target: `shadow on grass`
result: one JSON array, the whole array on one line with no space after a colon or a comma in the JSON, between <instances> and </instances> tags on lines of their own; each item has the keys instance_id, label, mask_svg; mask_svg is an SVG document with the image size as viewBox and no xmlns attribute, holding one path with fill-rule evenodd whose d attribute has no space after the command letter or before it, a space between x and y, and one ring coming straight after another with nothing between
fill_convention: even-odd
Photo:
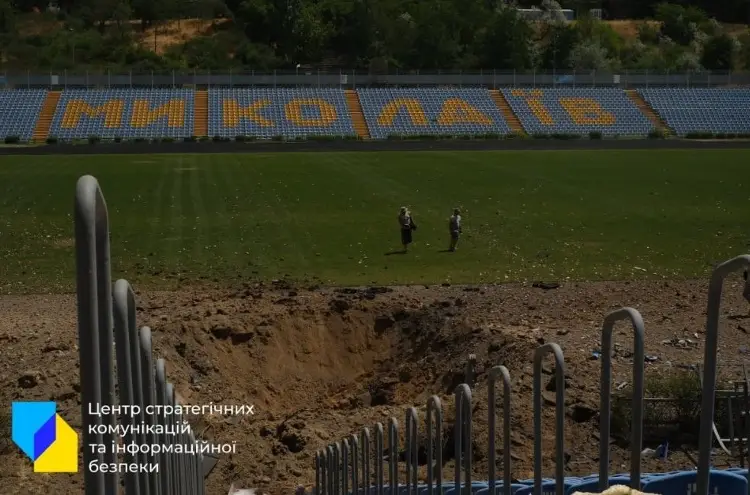
<instances>
[{"instance_id":1,"label":"shadow on grass","mask_svg":"<svg viewBox=\"0 0 750 495\"><path fill-rule=\"evenodd\" d=\"M407 251L401 250L396 250L394 251L387 252L386 251L385 256L399 255L402 255L407 254Z\"/></svg>"}]
</instances>

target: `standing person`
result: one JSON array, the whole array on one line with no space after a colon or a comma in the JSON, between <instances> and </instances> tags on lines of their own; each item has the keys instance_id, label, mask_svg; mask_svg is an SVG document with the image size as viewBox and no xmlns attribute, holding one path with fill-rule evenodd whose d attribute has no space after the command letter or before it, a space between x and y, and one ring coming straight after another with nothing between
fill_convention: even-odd
<instances>
[{"instance_id":1,"label":"standing person","mask_svg":"<svg viewBox=\"0 0 750 495\"><path fill-rule=\"evenodd\" d=\"M412 231L417 230L417 227L413 220L411 213L405 206L401 206L398 218L401 235L401 240L403 247L403 251L405 254L408 250L408 245L412 243Z\"/></svg>"},{"instance_id":2,"label":"standing person","mask_svg":"<svg viewBox=\"0 0 750 495\"><path fill-rule=\"evenodd\" d=\"M449 250L450 252L454 252L456 249L460 234L462 233L461 219L460 211L457 207L453 211L453 215L449 219L449 228L451 240Z\"/></svg>"}]
</instances>

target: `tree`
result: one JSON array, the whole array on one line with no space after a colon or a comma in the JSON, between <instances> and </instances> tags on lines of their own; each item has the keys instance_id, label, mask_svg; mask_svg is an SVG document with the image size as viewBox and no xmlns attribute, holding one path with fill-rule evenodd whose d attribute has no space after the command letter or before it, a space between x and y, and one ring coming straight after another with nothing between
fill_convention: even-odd
<instances>
[{"instance_id":1,"label":"tree","mask_svg":"<svg viewBox=\"0 0 750 495\"><path fill-rule=\"evenodd\" d=\"M732 70L735 66L738 47L737 40L725 33L721 33L708 39L704 45L701 59L701 63L706 69L720 71L727 71Z\"/></svg>"},{"instance_id":2,"label":"tree","mask_svg":"<svg viewBox=\"0 0 750 495\"><path fill-rule=\"evenodd\" d=\"M501 7L491 16L478 48L480 62L483 67L505 70L525 70L533 67L533 40L534 34L533 30L527 21L521 17L515 9L507 7Z\"/></svg>"}]
</instances>

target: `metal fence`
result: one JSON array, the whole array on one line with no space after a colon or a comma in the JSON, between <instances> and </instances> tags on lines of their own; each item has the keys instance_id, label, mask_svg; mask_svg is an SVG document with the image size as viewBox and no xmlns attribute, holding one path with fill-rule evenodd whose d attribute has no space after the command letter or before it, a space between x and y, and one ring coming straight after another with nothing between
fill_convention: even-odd
<instances>
[{"instance_id":1,"label":"metal fence","mask_svg":"<svg viewBox=\"0 0 750 495\"><path fill-rule=\"evenodd\" d=\"M341 70L300 70L274 71L213 72L183 71L139 73L128 73L104 71L96 72L36 72L4 73L0 78L0 86L14 88L51 87L57 88L74 87L121 87L252 86L274 87L278 86L331 87L351 88L365 86L481 86L493 88L518 86L531 87L640 87L657 86L700 87L750 85L750 72L714 72L708 71L671 73L667 72L627 71L616 73L595 71L525 72L490 70L461 72L457 71L412 71L383 74Z\"/></svg>"},{"instance_id":2,"label":"metal fence","mask_svg":"<svg viewBox=\"0 0 750 495\"><path fill-rule=\"evenodd\" d=\"M75 222L77 290L85 495L120 494L119 472L125 471L124 486L126 495L204 495L203 442L198 441L181 414L169 414L179 404L174 387L167 379L166 364L162 358L154 362L151 331L148 327L137 328L135 296L127 280L118 280L112 289L111 281L109 220L106 203L95 177L85 176L78 180L75 199ZM168 446L160 452L152 446Z\"/></svg>"},{"instance_id":3,"label":"metal fence","mask_svg":"<svg viewBox=\"0 0 750 495\"><path fill-rule=\"evenodd\" d=\"M425 488L418 486L416 467L420 447L417 443L419 422L417 410L412 407L406 410L406 444L405 448L406 484L400 479L398 420L392 416L388 422L388 449L384 451L384 428L380 422L375 425L374 459L371 455L371 429L364 428L318 451L315 456L316 481L315 490L317 495L341 495L352 493L394 494L390 487L398 487L399 495L426 494L532 494L553 493L563 495L576 489L605 491L613 481L646 491L652 486L654 493L708 495L710 486L712 493L732 495L750 491L750 474L744 474L744 479L735 473L710 471L714 427L719 313L724 280L729 274L750 268L750 255L742 255L718 265L711 275L708 296L702 401L699 437L699 459L696 471L670 476L641 476L644 396L644 325L640 312L631 308L622 308L607 315L602 325L601 342L600 464L598 475L572 483L564 478L565 459L565 366L563 352L556 343L547 343L536 349L533 362L534 480L525 484L513 483L511 445L511 377L506 367L499 365L489 370L487 380L489 437L486 457L489 477L480 487L472 483L472 390L468 384L459 384L455 390L455 416L453 431L455 468L454 479L446 483L442 480L443 457L443 409L438 395L427 399L425 416L427 480ZM610 429L612 390L611 361L613 328L618 321L630 321L634 333L632 413L630 447L630 475L611 476L610 471ZM554 480L543 481L542 463L542 362L551 353L555 362L555 455L556 467ZM496 477L496 383L499 378L503 383L503 468L501 481ZM745 284L745 296L750 303L750 279ZM388 457L388 481L384 480L384 460Z\"/></svg>"}]
</instances>

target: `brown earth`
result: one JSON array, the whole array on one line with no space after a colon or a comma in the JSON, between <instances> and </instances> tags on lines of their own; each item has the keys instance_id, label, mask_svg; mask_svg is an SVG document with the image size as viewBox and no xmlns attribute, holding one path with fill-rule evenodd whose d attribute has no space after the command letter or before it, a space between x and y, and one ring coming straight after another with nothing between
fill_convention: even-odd
<instances>
[{"instance_id":1,"label":"brown earth","mask_svg":"<svg viewBox=\"0 0 750 495\"><path fill-rule=\"evenodd\" d=\"M647 354L659 358L647 364L647 377L702 361L706 282L653 282L570 283L551 290L515 285L472 287L449 286L354 289L293 288L281 282L267 286L254 285L232 289L195 288L181 293L139 293L139 323L153 328L157 356L167 359L169 375L184 403L254 404L256 415L238 418L208 417L192 419L194 430L217 442L237 441L237 454L223 457L208 479L209 495L224 495L231 483L262 488L272 494L290 493L298 482L310 486L314 481L313 456L317 448L394 415L402 424L406 407L417 406L423 430L425 402L432 393L442 396L447 427L453 420L451 391L460 380L468 354L476 354L480 375L474 394L474 479L486 478L487 408L484 370L501 363L509 368L513 382L513 477L532 477L532 352L541 342L559 342L566 356L567 384L566 442L570 458L566 470L569 475L594 473L598 468L598 414L600 362L591 356L599 344L600 323L607 312L627 304L640 310L645 320ZM77 429L80 425L74 295L1 296L0 301L0 403L7 404L13 400L56 400L62 415ZM0 494L81 493L81 475L34 475L29 462L9 443L7 430L0 438ZM750 341L750 315L741 294L741 279L732 279L725 286L720 349L722 365L741 361ZM614 383L629 382L631 330L623 326L615 330ZM544 423L544 475L553 475L553 408L545 396ZM668 461L644 460L643 471L661 471L693 467L689 456L673 445ZM628 454L615 444L612 455L612 471L628 471ZM674 338L695 341L695 347L681 348L663 342ZM445 477L450 480L453 453L446 451ZM716 459L716 466L730 465L727 459Z\"/></svg>"}]
</instances>

